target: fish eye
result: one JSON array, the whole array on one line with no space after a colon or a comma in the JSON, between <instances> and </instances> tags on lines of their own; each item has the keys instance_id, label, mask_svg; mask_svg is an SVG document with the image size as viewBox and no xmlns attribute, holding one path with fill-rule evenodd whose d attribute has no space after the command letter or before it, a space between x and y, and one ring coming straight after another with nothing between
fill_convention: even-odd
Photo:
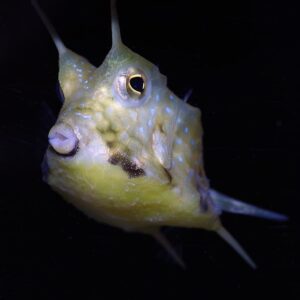
<instances>
[{"instance_id":1,"label":"fish eye","mask_svg":"<svg viewBox=\"0 0 300 300\"><path fill-rule=\"evenodd\" d=\"M142 70L131 67L126 70L121 70L117 76L114 83L114 96L120 101L123 106L128 107L136 107L140 106L146 102L149 97L150 93L151 85L147 80L147 76Z\"/></svg>"},{"instance_id":2,"label":"fish eye","mask_svg":"<svg viewBox=\"0 0 300 300\"><path fill-rule=\"evenodd\" d=\"M136 97L138 98L142 96L144 92L146 87L145 85L145 81L142 74L134 74L129 76L128 75L127 84L127 91L132 97Z\"/></svg>"}]
</instances>

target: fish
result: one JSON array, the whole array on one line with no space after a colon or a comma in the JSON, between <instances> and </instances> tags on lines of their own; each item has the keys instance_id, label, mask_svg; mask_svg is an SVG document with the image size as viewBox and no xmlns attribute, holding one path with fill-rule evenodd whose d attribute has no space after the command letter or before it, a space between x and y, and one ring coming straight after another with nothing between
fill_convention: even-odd
<instances>
[{"instance_id":1,"label":"fish","mask_svg":"<svg viewBox=\"0 0 300 300\"><path fill-rule=\"evenodd\" d=\"M256 264L238 242L223 226L220 217L223 212L247 215L279 221L287 221L287 216L248 204L223 194L211 188L204 169L203 148L203 134L200 109L188 104L189 92L182 100L168 88L166 75L161 74L157 66L128 48L122 41L115 0L111 0L111 18L112 46L100 67L93 66L88 60L67 48L36 1L32 3L51 36L59 54L59 71L58 78L64 100L56 121L48 135L49 145L43 159L44 181L65 200L96 221L122 229L127 232L137 232L152 236L159 242L181 267L185 267L184 261L177 253L161 231L161 227L168 226L203 229L215 232L229 244L252 268L256 268Z\"/></svg>"}]
</instances>

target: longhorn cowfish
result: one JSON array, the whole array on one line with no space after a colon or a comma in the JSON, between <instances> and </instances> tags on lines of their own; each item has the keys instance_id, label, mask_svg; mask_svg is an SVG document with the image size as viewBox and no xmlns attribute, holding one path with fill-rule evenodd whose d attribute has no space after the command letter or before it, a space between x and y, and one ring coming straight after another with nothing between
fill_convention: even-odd
<instances>
[{"instance_id":1,"label":"longhorn cowfish","mask_svg":"<svg viewBox=\"0 0 300 300\"><path fill-rule=\"evenodd\" d=\"M188 94L183 100L176 96L167 86L166 77L160 73L158 67L125 46L121 39L115 1L111 1L111 11L112 47L100 67L95 67L89 61L70 50L66 47L41 9L34 0L33 4L51 35L59 54L59 83L64 96L64 102L56 122L48 134L49 144L44 160L47 170L44 175L44 180L67 201L97 221L121 228L126 231L148 234L158 240L180 265L185 266L183 261L160 231L161 226L200 228L216 232L240 254L250 266L255 267L255 263L229 232L221 225L220 216L223 211L260 217L281 221L287 220L286 216L244 203L222 194L210 188L203 165L203 148L201 118L200 110L188 104Z\"/></svg>"}]
</instances>

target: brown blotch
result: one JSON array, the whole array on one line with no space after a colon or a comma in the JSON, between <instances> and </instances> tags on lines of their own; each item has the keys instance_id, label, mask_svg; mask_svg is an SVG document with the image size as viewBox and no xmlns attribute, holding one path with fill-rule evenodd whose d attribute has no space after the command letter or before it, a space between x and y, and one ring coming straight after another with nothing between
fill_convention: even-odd
<instances>
[{"instance_id":1,"label":"brown blotch","mask_svg":"<svg viewBox=\"0 0 300 300\"><path fill-rule=\"evenodd\" d=\"M115 142L106 142L107 146L111 149L115 146Z\"/></svg>"},{"instance_id":2,"label":"brown blotch","mask_svg":"<svg viewBox=\"0 0 300 300\"><path fill-rule=\"evenodd\" d=\"M163 128L163 124L161 123L160 122L157 126L159 130L161 133L165 133L165 132Z\"/></svg>"},{"instance_id":3,"label":"brown blotch","mask_svg":"<svg viewBox=\"0 0 300 300\"><path fill-rule=\"evenodd\" d=\"M135 163L131 161L129 157L124 154L120 153L116 153L111 156L110 156L109 160L108 160L111 164L120 166L124 171L128 174L129 178L144 176L146 175L144 170L143 169L138 167Z\"/></svg>"},{"instance_id":4,"label":"brown blotch","mask_svg":"<svg viewBox=\"0 0 300 300\"><path fill-rule=\"evenodd\" d=\"M207 199L205 199L201 197L200 200L200 205L201 209L203 212L207 212L209 208L208 202Z\"/></svg>"}]
</instances>

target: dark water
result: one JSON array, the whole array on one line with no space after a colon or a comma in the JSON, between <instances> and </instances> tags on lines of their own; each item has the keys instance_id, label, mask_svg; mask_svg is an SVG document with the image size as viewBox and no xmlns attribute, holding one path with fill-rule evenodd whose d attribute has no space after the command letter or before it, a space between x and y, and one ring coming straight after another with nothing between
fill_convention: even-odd
<instances>
[{"instance_id":1,"label":"dark water","mask_svg":"<svg viewBox=\"0 0 300 300\"><path fill-rule=\"evenodd\" d=\"M186 299L207 299L217 296L251 295L284 296L288 299L299 298L299 213L299 167L300 99L299 84L300 62L299 11L297 6L274 1L253 1L243 4L227 1L222 4L201 1L198 8L193 1L174 2L170 1L118 1L123 41L131 48L158 65L162 73L168 76L169 87L181 97L192 87L194 91L190 103L201 108L203 115L206 171L213 187L225 193L255 204L287 214L291 219L286 224L229 215L223 217L224 224L243 245L259 266L256 272L252 270L221 240L214 234L199 230L167 229L166 234L181 254L188 267L186 271L179 269L158 245L148 237L136 234L125 234L118 230L93 222L64 202L42 182L40 166L47 143L47 133L60 107L57 91L57 53L45 29L28 1L4 1L0 3L1 69L0 93L1 103L0 136L1 197L0 208L1 243L0 250L0 299L67 299L71 298L100 299L116 296L124 298L135 295L142 299L156 299L179 296ZM41 1L41 5L47 13L68 47L99 65L110 47L109 1Z\"/></svg>"}]
</instances>

